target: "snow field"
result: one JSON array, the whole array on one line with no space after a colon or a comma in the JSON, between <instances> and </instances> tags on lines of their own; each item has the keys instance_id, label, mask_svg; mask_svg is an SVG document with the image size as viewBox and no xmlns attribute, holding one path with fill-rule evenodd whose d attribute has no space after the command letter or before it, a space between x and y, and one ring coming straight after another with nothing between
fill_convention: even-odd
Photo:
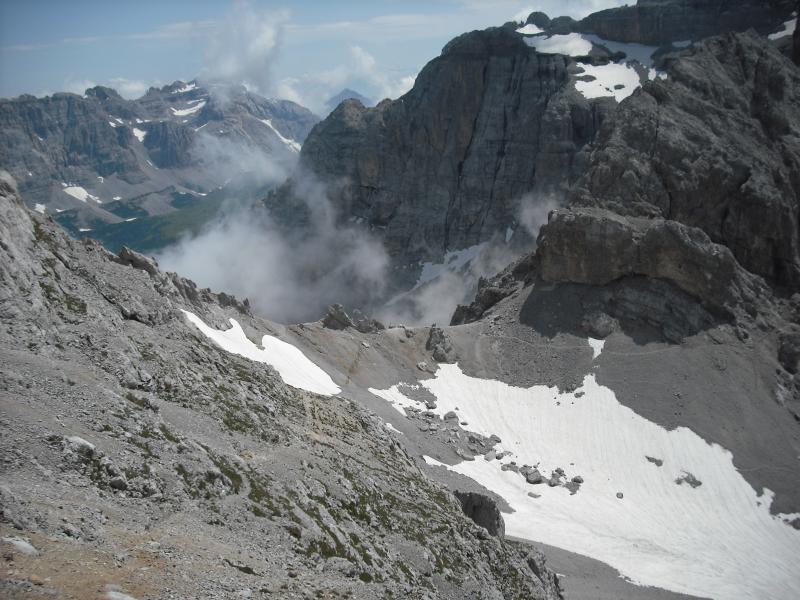
<instances>
[{"instance_id":1,"label":"snow field","mask_svg":"<svg viewBox=\"0 0 800 600\"><path fill-rule=\"evenodd\" d=\"M546 543L603 561L635 583L720 600L800 598L800 570L796 569L800 548L800 533L769 511L773 493L765 489L760 496L735 469L732 453L716 444L710 444L685 426L670 431L640 416L618 402L613 391L596 383L594 375L587 375L580 388L568 394L546 386L516 387L497 381L468 377L456 365L440 364L435 378L419 382L438 399L434 412L440 416L452 410L469 423L468 429L486 436L496 434L503 440L496 448L512 454L490 462L479 456L448 467L426 456L426 461L469 477L502 496L515 511L504 515L507 535ZM575 495L563 486L529 485L519 473L501 470L501 464L512 462L536 466L545 478L558 467L564 468L568 480L580 474L584 481ZM404 414L406 407L421 407L394 386L386 390L369 389ZM690 474L702 483L695 488L683 479ZM590 342L595 358L602 349L597 339Z\"/></svg>"},{"instance_id":2,"label":"snow field","mask_svg":"<svg viewBox=\"0 0 800 600\"><path fill-rule=\"evenodd\" d=\"M298 348L273 336L263 335L261 348L249 340L236 319L230 319L231 328L223 331L207 326L198 316L186 310L182 310L188 320L198 328L202 333L225 351L242 356L256 362L268 364L277 370L284 382L291 386L326 396L337 395L341 390L323 370L306 357Z\"/></svg>"}]
</instances>

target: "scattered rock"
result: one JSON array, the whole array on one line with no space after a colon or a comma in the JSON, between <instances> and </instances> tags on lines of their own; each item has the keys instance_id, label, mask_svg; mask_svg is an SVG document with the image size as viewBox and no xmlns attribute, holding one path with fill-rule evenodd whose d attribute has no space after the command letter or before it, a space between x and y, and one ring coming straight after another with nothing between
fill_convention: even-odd
<instances>
[{"instance_id":1,"label":"scattered rock","mask_svg":"<svg viewBox=\"0 0 800 600\"><path fill-rule=\"evenodd\" d=\"M691 473L684 471L684 475L680 477L675 479L675 483L679 485L686 483L692 487L692 488L696 488L702 485L702 482L699 480Z\"/></svg>"},{"instance_id":2,"label":"scattered rock","mask_svg":"<svg viewBox=\"0 0 800 600\"><path fill-rule=\"evenodd\" d=\"M20 537L3 537L2 541L12 546L16 551L28 556L38 556L39 552L30 542Z\"/></svg>"}]
</instances>

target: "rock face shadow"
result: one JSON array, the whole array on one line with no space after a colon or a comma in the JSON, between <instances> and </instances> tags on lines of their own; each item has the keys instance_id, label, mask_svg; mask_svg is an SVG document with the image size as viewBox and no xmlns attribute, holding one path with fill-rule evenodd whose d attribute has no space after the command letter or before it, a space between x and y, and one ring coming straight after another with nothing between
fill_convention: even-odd
<instances>
[{"instance_id":1,"label":"rock face shadow","mask_svg":"<svg viewBox=\"0 0 800 600\"><path fill-rule=\"evenodd\" d=\"M602 338L619 329L639 345L657 342L682 343L686 338L730 320L705 308L699 301L667 281L642 277L625 277L602 286L573 283L554 284L538 281L521 308L520 322L550 339L561 333Z\"/></svg>"}]
</instances>

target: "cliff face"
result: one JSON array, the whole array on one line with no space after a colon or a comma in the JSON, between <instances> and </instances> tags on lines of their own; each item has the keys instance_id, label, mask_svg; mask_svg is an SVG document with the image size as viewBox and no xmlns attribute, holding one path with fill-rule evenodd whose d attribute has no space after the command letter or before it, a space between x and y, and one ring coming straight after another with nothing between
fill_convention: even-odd
<instances>
[{"instance_id":1,"label":"cliff face","mask_svg":"<svg viewBox=\"0 0 800 600\"><path fill-rule=\"evenodd\" d=\"M658 45L685 40L697 40L724 32L753 29L763 34L771 33L776 22L785 20L796 6L792 0L724 0L720 2L701 0L639 0L636 5L619 7L596 12L573 24L573 31L595 33L606 39L618 41Z\"/></svg>"},{"instance_id":2,"label":"cliff face","mask_svg":"<svg viewBox=\"0 0 800 600\"><path fill-rule=\"evenodd\" d=\"M591 150L588 168L573 192L574 204L606 207L621 214L662 217L702 229L713 241L727 246L743 267L778 285L796 289L800 283L800 244L798 226L798 204L800 200L800 71L764 39L751 34L731 34L705 41L670 66L668 79L653 81L621 105L612 120L607 121Z\"/></svg>"},{"instance_id":3,"label":"cliff face","mask_svg":"<svg viewBox=\"0 0 800 600\"><path fill-rule=\"evenodd\" d=\"M462 35L446 45L441 55L422 69L412 90L399 100L382 102L374 108L365 108L356 101L346 101L311 132L301 152L301 165L334 186L333 201L343 218L362 221L379 231L390 254L409 262L431 258L444 250L474 245L503 230L518 217L518 202L523 193L560 194L576 173L575 155L593 136L614 103L610 98L587 100L570 85L571 58L560 55L537 54L513 28L496 28Z\"/></svg>"}]
</instances>

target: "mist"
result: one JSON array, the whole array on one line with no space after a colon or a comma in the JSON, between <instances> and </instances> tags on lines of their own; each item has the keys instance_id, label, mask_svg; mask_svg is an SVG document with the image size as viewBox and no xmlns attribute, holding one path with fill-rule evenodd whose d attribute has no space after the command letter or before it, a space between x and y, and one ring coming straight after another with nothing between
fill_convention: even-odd
<instances>
[{"instance_id":1,"label":"mist","mask_svg":"<svg viewBox=\"0 0 800 600\"><path fill-rule=\"evenodd\" d=\"M285 323L313 321L320 318L331 303L340 302L348 306L363 306L363 302L380 296L384 291L388 259L381 243L361 228L337 225L335 212L322 186L307 174L296 186L296 194L310 214L308 226L299 231L290 232L278 226L262 208L241 208L230 213L195 236L186 238L164 251L157 258L163 269L177 272L192 279L201 286L232 293L241 299L248 298L255 313L272 320Z\"/></svg>"},{"instance_id":2,"label":"mist","mask_svg":"<svg viewBox=\"0 0 800 600\"><path fill-rule=\"evenodd\" d=\"M546 195L529 193L522 196L518 202L516 226L510 236L502 237L498 235L472 249L473 258L465 262L459 260L458 253L449 253L445 257L445 268L432 280L419 284L412 289L396 296L376 311L377 317L388 323L400 323L415 326L424 326L434 324L448 324L458 304L469 304L474 299L479 279L491 277L499 273L518 258L535 250L540 227L546 223L550 212L563 204L563 197L551 194Z\"/></svg>"}]
</instances>

